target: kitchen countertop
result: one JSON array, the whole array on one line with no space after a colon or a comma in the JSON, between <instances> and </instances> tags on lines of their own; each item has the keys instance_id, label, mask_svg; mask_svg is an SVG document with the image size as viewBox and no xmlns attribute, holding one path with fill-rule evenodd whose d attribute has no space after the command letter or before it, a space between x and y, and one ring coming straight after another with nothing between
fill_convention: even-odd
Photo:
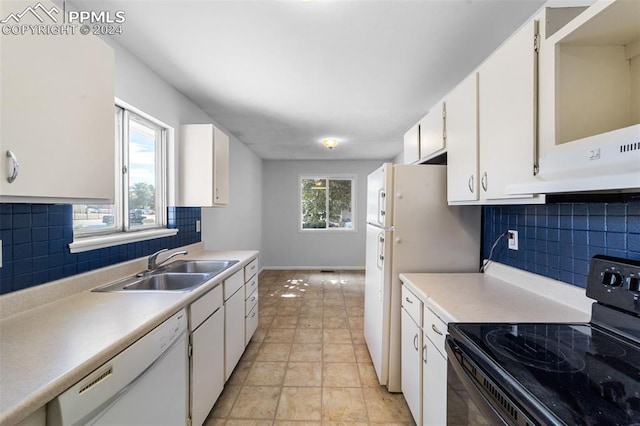
<instances>
[{"instance_id":1,"label":"kitchen countertop","mask_svg":"<svg viewBox=\"0 0 640 426\"><path fill-rule=\"evenodd\" d=\"M536 287L531 291L487 274L477 273L408 273L400 275L401 280L428 307L446 323L451 322L589 322L590 312L580 310L544 296L546 294L553 295L553 288ZM572 297L586 297L582 288L570 286L561 290L572 293ZM587 300L582 306L589 306Z\"/></svg>"},{"instance_id":2,"label":"kitchen countertop","mask_svg":"<svg viewBox=\"0 0 640 426\"><path fill-rule=\"evenodd\" d=\"M258 255L257 251L190 251L190 255L175 258L200 260L237 259L238 263L205 284L189 292L181 293L112 293L90 292L91 289L131 274L129 270L143 264L144 260L122 268L126 275L116 276L117 268L111 267L110 279L97 284L91 272L73 278L74 285L82 291L37 306L4 318L0 322L0 424L14 424L25 418L146 334L165 320L218 285L226 278L243 268L249 261ZM29 292L34 300L42 299L37 293L50 292L67 282L47 284L41 291L35 288ZM84 290L78 282L84 278L92 284ZM25 296L13 295L12 299L17 299Z\"/></svg>"}]
</instances>

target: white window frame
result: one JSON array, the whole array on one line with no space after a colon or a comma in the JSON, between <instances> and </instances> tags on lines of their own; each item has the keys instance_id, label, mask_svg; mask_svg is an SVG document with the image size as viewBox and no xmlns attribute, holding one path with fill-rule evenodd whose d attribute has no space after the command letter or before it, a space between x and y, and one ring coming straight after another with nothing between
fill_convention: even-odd
<instances>
[{"instance_id":1,"label":"white window frame","mask_svg":"<svg viewBox=\"0 0 640 426\"><path fill-rule=\"evenodd\" d=\"M118 209L118 213L114 215L115 229L86 233L74 234L74 241L69 246L71 253L76 253L128 243L175 235L178 233L178 229L167 229L167 207L169 203L169 180L173 177L168 166L173 161L169 158L170 148L173 144L174 129L170 126L132 106L116 98L115 107L121 116L116 132L120 133L118 143L114 143L116 151L115 196L120 205ZM124 189L128 179L123 176L123 165L127 163L127 154L124 149L124 135L128 134L128 127L129 119L141 122L140 123L161 129L161 140L157 147L160 161L156 161L156 174L160 177L156 186L156 226L142 229L130 229L128 206L129 202L128 191Z\"/></svg>"},{"instance_id":2,"label":"white window frame","mask_svg":"<svg viewBox=\"0 0 640 426\"><path fill-rule=\"evenodd\" d=\"M298 232L303 233L334 233L357 232L356 218L357 210L356 200L357 198L357 176L352 174L301 174L298 178ZM303 185L302 182L306 179L346 180L351 180L351 214L352 228L345 228L339 227L333 228L329 227L325 228L303 228L303 217L302 194ZM329 212L329 197L327 197L327 212Z\"/></svg>"}]
</instances>

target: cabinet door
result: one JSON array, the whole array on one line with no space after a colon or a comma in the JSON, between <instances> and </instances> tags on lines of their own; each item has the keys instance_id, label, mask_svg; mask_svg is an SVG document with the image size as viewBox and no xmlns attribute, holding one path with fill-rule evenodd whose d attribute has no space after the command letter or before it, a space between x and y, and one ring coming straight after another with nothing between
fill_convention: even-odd
<instances>
[{"instance_id":1,"label":"cabinet door","mask_svg":"<svg viewBox=\"0 0 640 426\"><path fill-rule=\"evenodd\" d=\"M258 307L256 304L246 317L245 322L245 345L248 345L257 328L259 319L258 312Z\"/></svg>"},{"instance_id":2,"label":"cabinet door","mask_svg":"<svg viewBox=\"0 0 640 426\"><path fill-rule=\"evenodd\" d=\"M214 127L214 167L213 171L214 199L214 205L227 205L229 201L229 140L228 136L216 127Z\"/></svg>"},{"instance_id":3,"label":"cabinet door","mask_svg":"<svg viewBox=\"0 0 640 426\"><path fill-rule=\"evenodd\" d=\"M422 404L422 353L422 331L406 311L402 308L401 327L401 369L402 389L405 399L414 419L417 424L421 424Z\"/></svg>"},{"instance_id":4,"label":"cabinet door","mask_svg":"<svg viewBox=\"0 0 640 426\"><path fill-rule=\"evenodd\" d=\"M225 308L221 307L192 333L191 380L190 395L192 424L200 426L205 422L207 416L223 389L225 381L224 370L224 316Z\"/></svg>"},{"instance_id":5,"label":"cabinet door","mask_svg":"<svg viewBox=\"0 0 640 426\"><path fill-rule=\"evenodd\" d=\"M229 158L229 139L222 131L210 124L200 124L196 125L184 125L180 127L180 138L179 142L180 150L180 204L188 206L208 206L227 205L229 196L228 186Z\"/></svg>"},{"instance_id":6,"label":"cabinet door","mask_svg":"<svg viewBox=\"0 0 640 426\"><path fill-rule=\"evenodd\" d=\"M427 115L419 122L420 132L420 153L421 159L429 158L443 151L446 147L445 125L446 107L445 102L441 101L434 105Z\"/></svg>"},{"instance_id":7,"label":"cabinet door","mask_svg":"<svg viewBox=\"0 0 640 426\"><path fill-rule=\"evenodd\" d=\"M460 83L446 98L447 115L446 120L447 144L447 193L449 202L468 201L478 201L478 121L477 88L477 73L473 73Z\"/></svg>"},{"instance_id":8,"label":"cabinet door","mask_svg":"<svg viewBox=\"0 0 640 426\"><path fill-rule=\"evenodd\" d=\"M423 425L438 426L447 424L446 414L447 394L447 362L445 357L437 351L433 344L425 335L423 345Z\"/></svg>"},{"instance_id":9,"label":"cabinet door","mask_svg":"<svg viewBox=\"0 0 640 426\"><path fill-rule=\"evenodd\" d=\"M488 199L512 198L504 194L506 184L528 182L533 181L534 154L536 129L536 53L534 49L534 39L538 21L530 21L501 46L479 69L479 134L480 156L480 180L482 197Z\"/></svg>"},{"instance_id":10,"label":"cabinet door","mask_svg":"<svg viewBox=\"0 0 640 426\"><path fill-rule=\"evenodd\" d=\"M417 163L420 158L419 128L419 124L415 124L405 133L404 137L403 164L412 164Z\"/></svg>"},{"instance_id":11,"label":"cabinet door","mask_svg":"<svg viewBox=\"0 0 640 426\"><path fill-rule=\"evenodd\" d=\"M244 351L245 347L245 340L244 336L245 326L245 305L244 290L240 289L229 298L225 303L225 373L225 381L228 380Z\"/></svg>"},{"instance_id":12,"label":"cabinet door","mask_svg":"<svg viewBox=\"0 0 640 426\"><path fill-rule=\"evenodd\" d=\"M114 51L101 40L91 35L82 35L78 30L75 35L32 35L28 33L17 35L0 35L0 156L0 201L37 202L94 201L113 202L115 193L114 90ZM34 3L19 1L1 1L0 16L5 17L12 13L19 13ZM7 156L7 151L14 153L19 163L19 174L11 184L7 180L14 168ZM48 10L55 8L60 14L62 10L48 1L44 0L40 3ZM41 24L29 13L19 23L27 25L31 19Z\"/></svg>"}]
</instances>

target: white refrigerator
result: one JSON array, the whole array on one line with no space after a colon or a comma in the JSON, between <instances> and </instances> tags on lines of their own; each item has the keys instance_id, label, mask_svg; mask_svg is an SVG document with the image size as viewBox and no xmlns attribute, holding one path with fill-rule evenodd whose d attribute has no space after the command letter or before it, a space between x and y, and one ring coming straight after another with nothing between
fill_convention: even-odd
<instances>
[{"instance_id":1,"label":"white refrigerator","mask_svg":"<svg viewBox=\"0 0 640 426\"><path fill-rule=\"evenodd\" d=\"M447 206L446 165L395 165L387 163L368 176L366 256L364 324L364 336L380 383L387 386L389 392L401 392L401 284L398 274L413 272L478 272L480 264L481 225L480 206Z\"/></svg>"}]
</instances>

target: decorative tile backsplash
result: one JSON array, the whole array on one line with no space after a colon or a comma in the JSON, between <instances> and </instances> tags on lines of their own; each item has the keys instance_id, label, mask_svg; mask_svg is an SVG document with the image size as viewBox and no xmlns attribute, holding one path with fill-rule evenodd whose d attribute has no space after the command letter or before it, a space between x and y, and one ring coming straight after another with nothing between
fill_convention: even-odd
<instances>
[{"instance_id":1,"label":"decorative tile backsplash","mask_svg":"<svg viewBox=\"0 0 640 426\"><path fill-rule=\"evenodd\" d=\"M487 258L494 242L501 234L511 230L518 230L519 244L519 251L508 250L506 236L496 245L492 259L502 263L582 287L586 286L590 258L594 255L600 254L640 260L640 201L633 201L614 203L597 202L591 203L554 203L532 206L485 206L483 212L483 259Z\"/></svg>"},{"instance_id":2,"label":"decorative tile backsplash","mask_svg":"<svg viewBox=\"0 0 640 426\"><path fill-rule=\"evenodd\" d=\"M73 241L72 205L50 204L0 204L0 238L2 242L2 266L0 270L0 295L88 271L148 255L163 248L171 249L201 241L201 234L195 231L195 221L201 219L201 209L197 207L167 207L168 228L176 228L180 231L174 236L132 243L75 254L69 252L68 244Z\"/></svg>"}]
</instances>

